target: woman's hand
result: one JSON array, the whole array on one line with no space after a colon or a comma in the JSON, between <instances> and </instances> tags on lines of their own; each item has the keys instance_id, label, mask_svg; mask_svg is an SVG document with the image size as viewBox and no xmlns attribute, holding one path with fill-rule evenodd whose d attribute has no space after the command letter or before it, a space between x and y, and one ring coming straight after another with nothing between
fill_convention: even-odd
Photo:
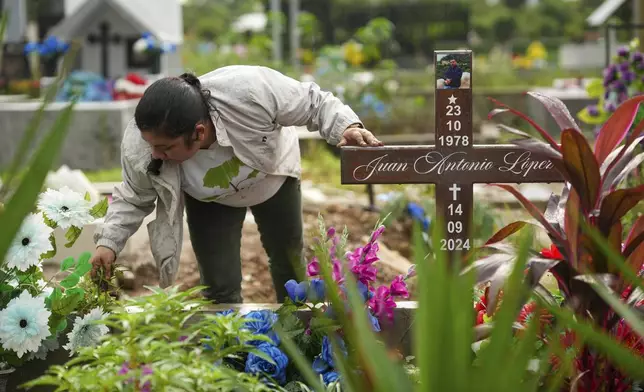
<instances>
[{"instance_id":1,"label":"woman's hand","mask_svg":"<svg viewBox=\"0 0 644 392\"><path fill-rule=\"evenodd\" d=\"M99 246L96 250L93 256L90 261L93 267L91 274L92 277L96 277L99 269L102 269L105 273L105 278L109 279L112 274L112 265L114 264L116 257L115 253L110 249L105 247Z\"/></svg>"},{"instance_id":2,"label":"woman's hand","mask_svg":"<svg viewBox=\"0 0 644 392\"><path fill-rule=\"evenodd\" d=\"M369 131L363 128L355 126L349 126L344 132L339 143L338 142L337 147L347 146L374 147L383 146L384 144L380 141Z\"/></svg>"}]
</instances>

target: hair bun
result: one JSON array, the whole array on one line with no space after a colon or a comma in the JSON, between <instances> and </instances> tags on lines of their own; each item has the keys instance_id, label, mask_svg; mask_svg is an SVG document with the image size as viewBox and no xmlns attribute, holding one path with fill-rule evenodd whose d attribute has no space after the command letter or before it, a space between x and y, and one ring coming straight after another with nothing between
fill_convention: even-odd
<instances>
[{"instance_id":1,"label":"hair bun","mask_svg":"<svg viewBox=\"0 0 644 392\"><path fill-rule=\"evenodd\" d=\"M183 80L190 85L193 86L200 88L201 86L200 80L193 74L191 73L185 73L179 76L179 78Z\"/></svg>"}]
</instances>

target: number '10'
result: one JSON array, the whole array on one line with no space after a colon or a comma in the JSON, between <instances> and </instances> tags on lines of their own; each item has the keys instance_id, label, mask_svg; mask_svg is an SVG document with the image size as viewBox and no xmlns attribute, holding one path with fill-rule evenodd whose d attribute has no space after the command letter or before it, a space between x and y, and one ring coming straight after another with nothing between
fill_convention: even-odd
<instances>
[{"instance_id":1,"label":"number '10'","mask_svg":"<svg viewBox=\"0 0 644 392\"><path fill-rule=\"evenodd\" d=\"M455 131L457 132L461 130L461 121L459 120L450 120L447 122L448 130L451 131Z\"/></svg>"}]
</instances>

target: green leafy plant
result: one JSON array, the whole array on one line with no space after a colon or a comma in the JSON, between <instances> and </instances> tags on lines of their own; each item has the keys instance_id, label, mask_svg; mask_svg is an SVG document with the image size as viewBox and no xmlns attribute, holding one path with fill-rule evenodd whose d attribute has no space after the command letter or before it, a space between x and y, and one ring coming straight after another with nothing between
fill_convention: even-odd
<instances>
[{"instance_id":1,"label":"green leafy plant","mask_svg":"<svg viewBox=\"0 0 644 392\"><path fill-rule=\"evenodd\" d=\"M576 125L566 107L560 100L535 93L528 93L544 104L562 129L561 144L556 143L548 133L525 115L505 105L498 103L502 108L492 112L490 116L509 111L529 122L546 141L539 141L521 131L505 126L503 128L522 137L514 143L532 152L549 158L567 181L562 195L552 195L545 212L541 212L516 189L508 185L494 184L513 194L546 232L552 241L552 248L531 252L526 274L528 285L536 290L540 297L554 303L552 296L539 282L543 274L549 271L555 276L563 299L563 306L572 310L578 318L587 320L619 342L621 350L629 349L644 356L642 320L644 297L642 293L642 278L644 271L644 216L640 216L629 230L623 226L623 216L644 199L644 184L622 189L623 182L644 160L644 153L637 153L637 148L643 139L644 121L632 127L644 96L635 97L620 105L602 127L593 150ZM578 342L570 330L567 348L576 349L574 384L583 391L596 391L611 388L615 390L631 387L635 379L627 377L624 363L617 363L593 347ZM490 283L487 300L487 315L494 315L499 292L506 286L504 282L517 256L515 248L503 242L507 237L528 226L528 222L517 221L506 226L493 235L483 247L493 252L474 263L473 268L478 271L477 283ZM552 314L562 316L558 309Z\"/></svg>"},{"instance_id":2,"label":"green leafy plant","mask_svg":"<svg viewBox=\"0 0 644 392\"><path fill-rule=\"evenodd\" d=\"M246 326L249 320L231 312L214 313L208 310L209 302L201 297L202 286L181 292L176 286L166 289L150 288L151 295L132 298L113 308L111 312L101 323L107 325L111 330L97 346L81 348L75 357L62 366L52 366L45 375L26 383L24 387L45 386L56 386L58 391L122 390L127 391L260 391L275 390L255 376L234 370L242 355L251 353L271 361L257 346L271 341L270 337L253 332Z\"/></svg>"},{"instance_id":3,"label":"green leafy plant","mask_svg":"<svg viewBox=\"0 0 644 392\"><path fill-rule=\"evenodd\" d=\"M70 219L74 220L77 212L72 207L82 207L78 202L68 207L57 202L65 202L57 194L49 193L49 203L40 192L46 176L60 150L73 113L74 103L69 104L57 119L51 130L46 133L28 164L24 164L32 141L37 134L46 107L56 95L57 88L64 75L64 71L48 91L42 105L30 123L20 144L17 153L3 179L0 198L5 204L0 203L0 224L3 228L0 238L0 367L17 367L36 359L45 359L48 353L59 348L62 336L66 331L75 336L69 322L75 316L83 316L100 306L108 306L112 299L99 295L89 296L91 286L85 278L91 268L88 254L83 255L77 260L70 258L62 262L60 283L57 276L48 282L41 267L42 261L56 256L56 246L52 228L59 224L67 225ZM105 214L105 206L102 202L91 209L88 201L79 195L81 202L87 205L86 211L80 208L89 222ZM75 232L67 235L70 248L80 232L79 224L69 224ZM64 68L68 70L74 55L65 58ZM69 334L66 339L69 347L75 346ZM52 216L48 217L42 209L47 209ZM74 326L84 318L77 317ZM25 173L18 182L18 176L21 172Z\"/></svg>"}]
</instances>

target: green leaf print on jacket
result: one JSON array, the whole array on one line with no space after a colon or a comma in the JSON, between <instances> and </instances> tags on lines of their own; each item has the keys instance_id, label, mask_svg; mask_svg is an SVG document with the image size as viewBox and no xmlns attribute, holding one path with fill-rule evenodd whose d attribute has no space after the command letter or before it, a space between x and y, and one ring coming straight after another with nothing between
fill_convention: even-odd
<instances>
[{"instance_id":1,"label":"green leaf print on jacket","mask_svg":"<svg viewBox=\"0 0 644 392\"><path fill-rule=\"evenodd\" d=\"M243 178L238 178L244 165L237 157L233 157L219 166L209 169L206 173L203 179L203 187L226 189L230 190L222 194L203 199L205 201L215 201L223 198L240 191L244 182L257 177L260 173L258 170L254 169ZM237 177L236 184L232 181Z\"/></svg>"},{"instance_id":2,"label":"green leaf print on jacket","mask_svg":"<svg viewBox=\"0 0 644 392\"><path fill-rule=\"evenodd\" d=\"M232 179L239 175L240 169L243 164L237 157L234 157L227 161L223 162L223 164L217 167L208 170L203 179L203 187L216 188L226 189L231 186Z\"/></svg>"}]
</instances>

